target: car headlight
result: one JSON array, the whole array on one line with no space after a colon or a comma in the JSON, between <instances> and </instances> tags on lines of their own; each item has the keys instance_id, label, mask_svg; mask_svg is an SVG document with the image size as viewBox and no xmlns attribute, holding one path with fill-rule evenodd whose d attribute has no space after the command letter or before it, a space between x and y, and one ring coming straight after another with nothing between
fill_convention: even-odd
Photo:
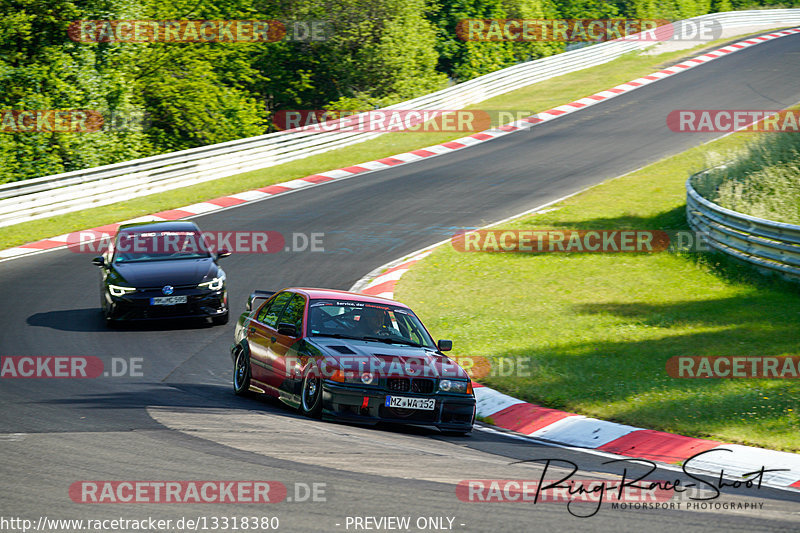
<instances>
[{"instance_id":1,"label":"car headlight","mask_svg":"<svg viewBox=\"0 0 800 533\"><path fill-rule=\"evenodd\" d=\"M341 383L349 383L370 385L375 382L375 374L370 372L362 371L361 372L346 370L335 370L330 378L333 381Z\"/></svg>"},{"instance_id":2,"label":"car headlight","mask_svg":"<svg viewBox=\"0 0 800 533\"><path fill-rule=\"evenodd\" d=\"M472 394L472 387L470 381L465 381L444 379L439 382L439 390L445 392L468 394Z\"/></svg>"},{"instance_id":3,"label":"car headlight","mask_svg":"<svg viewBox=\"0 0 800 533\"><path fill-rule=\"evenodd\" d=\"M219 290L222 288L225 278L223 277L217 277L209 281L198 284L198 288L205 288L214 291Z\"/></svg>"},{"instance_id":4,"label":"car headlight","mask_svg":"<svg viewBox=\"0 0 800 533\"><path fill-rule=\"evenodd\" d=\"M136 291L138 289L131 287L127 287L110 284L108 286L109 291L112 296L119 297Z\"/></svg>"}]
</instances>

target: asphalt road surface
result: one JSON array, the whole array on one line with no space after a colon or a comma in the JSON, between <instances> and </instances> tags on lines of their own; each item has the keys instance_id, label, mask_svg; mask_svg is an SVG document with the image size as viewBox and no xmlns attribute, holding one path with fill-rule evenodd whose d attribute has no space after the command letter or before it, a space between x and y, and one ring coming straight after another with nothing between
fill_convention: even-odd
<instances>
[{"instance_id":1,"label":"asphalt road surface","mask_svg":"<svg viewBox=\"0 0 800 533\"><path fill-rule=\"evenodd\" d=\"M98 273L88 255L62 250L0 263L0 355L90 355L100 357L107 367L141 357L141 376L82 379L0 379L0 531L22 531L9 519L75 519L154 518L174 521L165 531L190 531L178 518L204 518L207 532L224 517L278 517L280 531L344 531L393 530L389 517L409 517L408 531L739 531L800 530L800 494L771 489L726 488L710 505L671 509L621 510L605 504L590 518L593 503L568 508L564 502L486 503L460 501L455 490L459 481L471 479L539 479L544 465L530 459L562 459L578 465L574 478L619 480L620 464L602 464L610 458L587 451L555 447L490 431L476 431L470 438L446 437L427 429L366 428L307 420L274 402L232 396L230 349L234 319L252 288L275 289L295 285L346 289L367 272L397 257L448 237L456 231L496 221L705 142L719 134L671 133L664 117L674 109L776 109L800 102L800 34L752 47L557 120L470 148L419 162L303 190L197 218L202 230L281 231L284 235L322 233L325 252L238 254L224 260L232 306L232 322L222 328L187 322L106 330L99 309ZM78 504L70 499L69 487L82 480L272 480L287 486L287 500L269 504ZM551 463L546 479L568 475L567 462ZM687 479L683 474L660 469L648 479ZM60 531L79 530L75 524Z\"/></svg>"}]
</instances>

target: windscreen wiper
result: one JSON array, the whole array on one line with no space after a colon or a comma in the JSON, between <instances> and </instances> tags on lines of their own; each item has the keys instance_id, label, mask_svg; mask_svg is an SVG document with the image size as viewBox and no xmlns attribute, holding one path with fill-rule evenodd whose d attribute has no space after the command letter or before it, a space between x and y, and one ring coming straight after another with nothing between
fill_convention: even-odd
<instances>
[{"instance_id":1,"label":"windscreen wiper","mask_svg":"<svg viewBox=\"0 0 800 533\"><path fill-rule=\"evenodd\" d=\"M399 339L388 337L365 336L361 338L364 340L371 341L376 341L393 344L403 344L412 346L417 347L423 347L419 344L405 339Z\"/></svg>"}]
</instances>

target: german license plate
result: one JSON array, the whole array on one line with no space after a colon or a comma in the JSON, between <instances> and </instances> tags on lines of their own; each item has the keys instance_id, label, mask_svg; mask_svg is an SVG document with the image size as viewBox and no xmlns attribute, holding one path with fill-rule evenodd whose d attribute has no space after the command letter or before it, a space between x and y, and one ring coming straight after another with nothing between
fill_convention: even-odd
<instances>
[{"instance_id":1,"label":"german license plate","mask_svg":"<svg viewBox=\"0 0 800 533\"><path fill-rule=\"evenodd\" d=\"M167 306L187 303L187 295L180 295L177 296L154 297L150 299L150 304L160 306Z\"/></svg>"},{"instance_id":2,"label":"german license plate","mask_svg":"<svg viewBox=\"0 0 800 533\"><path fill-rule=\"evenodd\" d=\"M434 410L435 406L435 399L417 398L393 396L386 396L385 407L389 407L424 410Z\"/></svg>"}]
</instances>

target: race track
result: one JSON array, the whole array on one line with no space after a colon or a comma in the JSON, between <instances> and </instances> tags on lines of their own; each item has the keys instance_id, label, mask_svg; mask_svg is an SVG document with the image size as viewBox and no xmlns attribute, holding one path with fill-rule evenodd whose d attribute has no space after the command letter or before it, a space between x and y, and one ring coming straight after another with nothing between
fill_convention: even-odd
<instances>
[{"instance_id":1,"label":"race track","mask_svg":"<svg viewBox=\"0 0 800 533\"><path fill-rule=\"evenodd\" d=\"M623 511L604 507L595 517L581 519L570 515L564 503L465 503L456 498L455 485L462 479L537 479L542 466L512 462L537 458L568 459L580 466L580 478L613 478L619 467L601 464L608 458L478 430L469 438L446 437L424 429L369 429L307 420L272 402L232 396L229 349L235 319L251 290L299 285L348 289L358 278L380 265L448 237L460 229L479 226L508 217L712 139L719 134L672 133L664 119L674 109L778 109L800 101L800 34L752 47L548 123L469 148L407 165L309 188L194 219L205 230L324 233L324 253L238 254L224 260L233 317L227 327L209 327L188 323L106 330L98 308L98 273L88 255L62 250L1 262L0 355L92 355L104 359L142 357L143 377L91 379L1 379L0 452L3 456L0 489L3 517L85 518L215 516L278 516L281 531L346 531L347 516L454 516L454 531L581 531L738 531L797 530L800 525L800 494L770 489L726 491L718 501L764 504L757 510ZM261 505L202 504L188 505L79 505L69 500L68 487L77 480L277 480L290 487L295 483L325 483L326 501ZM659 471L651 479L674 479L675 473ZM564 471L552 466L551 476Z\"/></svg>"}]
</instances>

